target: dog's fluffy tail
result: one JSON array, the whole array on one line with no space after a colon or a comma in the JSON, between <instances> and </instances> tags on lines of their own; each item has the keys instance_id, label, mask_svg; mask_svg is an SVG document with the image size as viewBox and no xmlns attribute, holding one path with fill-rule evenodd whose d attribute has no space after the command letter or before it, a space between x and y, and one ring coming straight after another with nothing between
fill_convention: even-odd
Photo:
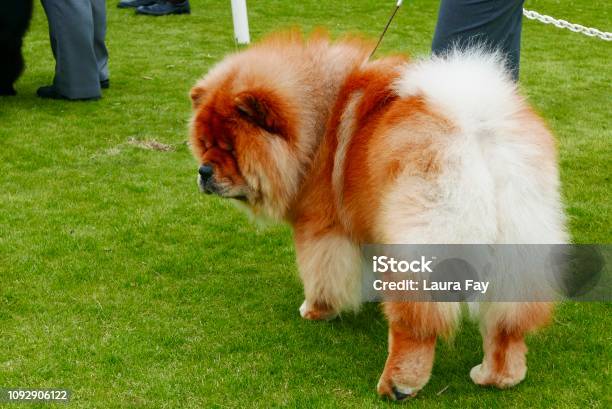
<instances>
[{"instance_id":1,"label":"dog's fluffy tail","mask_svg":"<svg viewBox=\"0 0 612 409\"><path fill-rule=\"evenodd\" d=\"M542 121L528 106L518 92L499 52L489 52L485 46L465 49L455 49L444 55L432 57L407 64L404 72L395 85L396 91L401 98L421 97L431 109L450 120L454 129L444 142L444 176L438 181L443 185L448 205L455 209L454 215L458 216L457 231L463 226L478 226L482 231L475 236L493 243L564 243L567 239L560 196L554 139ZM470 233L466 231L459 239L465 239Z\"/></svg>"},{"instance_id":2,"label":"dog's fluffy tail","mask_svg":"<svg viewBox=\"0 0 612 409\"><path fill-rule=\"evenodd\" d=\"M501 53L481 45L466 49L455 48L443 55L430 57L408 64L405 71L396 84L396 90L400 97L423 96L429 105L435 107L465 131L471 131L495 125L498 129L500 124L522 108L522 99L516 91L516 85L506 67Z\"/></svg>"}]
</instances>

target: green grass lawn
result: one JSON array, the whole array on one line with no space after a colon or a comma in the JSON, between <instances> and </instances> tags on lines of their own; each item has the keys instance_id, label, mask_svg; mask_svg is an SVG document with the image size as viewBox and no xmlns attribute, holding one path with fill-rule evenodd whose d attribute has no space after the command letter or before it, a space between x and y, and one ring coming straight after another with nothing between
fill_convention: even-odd
<instances>
[{"instance_id":1,"label":"green grass lawn","mask_svg":"<svg viewBox=\"0 0 612 409\"><path fill-rule=\"evenodd\" d=\"M390 407L395 405L378 399L374 389L386 357L386 323L376 305L366 305L361 313L328 323L305 322L298 315L303 292L297 276L290 230L285 226L257 227L229 203L199 194L195 183L196 165L186 145L190 87L212 64L234 49L229 1L192 0L193 15L161 18L139 17L108 2L108 45L110 53L111 87L98 102L43 101L34 96L37 87L51 83L53 67L45 16L38 2L25 46L27 69L17 85L18 97L0 99L0 387L65 387L73 391L72 408L148 407L191 408L214 407ZM559 140L563 187L573 240L582 243L610 243L612 147L610 125L610 55L612 44L527 20L524 29L521 78L524 92L549 123ZM559 307L555 324L530 339L528 378L514 390L500 391L476 387L468 377L469 369L481 360L482 349L476 327L467 321L453 343L439 346L431 381L410 405L429 407L602 407L611 407L612 309L609 303L565 303ZM334 35L358 31L377 37L391 11L393 1L364 0L352 1L249 1L251 33L254 40L280 27L299 25L307 31L325 25ZM420 56L428 52L436 19L437 1L407 1L382 44L380 54L398 51ZM527 0L526 7L564 19L610 31L611 5L606 1ZM154 140L170 146L168 151L146 149L144 142Z\"/></svg>"}]
</instances>

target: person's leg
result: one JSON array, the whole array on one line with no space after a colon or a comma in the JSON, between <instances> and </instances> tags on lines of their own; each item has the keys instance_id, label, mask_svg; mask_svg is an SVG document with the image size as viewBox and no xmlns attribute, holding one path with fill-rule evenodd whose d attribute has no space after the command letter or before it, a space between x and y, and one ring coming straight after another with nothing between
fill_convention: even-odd
<instances>
[{"instance_id":1,"label":"person's leg","mask_svg":"<svg viewBox=\"0 0 612 409\"><path fill-rule=\"evenodd\" d=\"M109 78L108 61L108 52L105 44L106 26L106 4L105 0L92 0L94 31L94 52L96 57L99 76L99 82L107 82Z\"/></svg>"},{"instance_id":2,"label":"person's leg","mask_svg":"<svg viewBox=\"0 0 612 409\"><path fill-rule=\"evenodd\" d=\"M53 90L60 95L69 99L95 99L101 97L100 86L100 76L94 46L94 26L92 4L90 0L41 0L48 19L52 46L56 60L55 76L53 83Z\"/></svg>"},{"instance_id":3,"label":"person's leg","mask_svg":"<svg viewBox=\"0 0 612 409\"><path fill-rule=\"evenodd\" d=\"M21 45L13 39L0 39L0 55L2 55L3 61L0 67L0 95L16 95L16 92L13 86L23 69L23 59L21 53Z\"/></svg>"},{"instance_id":4,"label":"person's leg","mask_svg":"<svg viewBox=\"0 0 612 409\"><path fill-rule=\"evenodd\" d=\"M22 46L23 38L28 28L32 13L32 0L3 0L0 4L0 57L3 61L0 64L0 95L16 95L14 84L23 71L24 66L24 62L21 50Z\"/></svg>"},{"instance_id":5,"label":"person's leg","mask_svg":"<svg viewBox=\"0 0 612 409\"><path fill-rule=\"evenodd\" d=\"M432 45L432 53L441 55L456 46L463 47L475 44L483 43L492 48L501 50L506 57L508 66L515 80L518 80L520 55L520 44L522 24L522 7L525 0L441 0L438 21Z\"/></svg>"}]
</instances>

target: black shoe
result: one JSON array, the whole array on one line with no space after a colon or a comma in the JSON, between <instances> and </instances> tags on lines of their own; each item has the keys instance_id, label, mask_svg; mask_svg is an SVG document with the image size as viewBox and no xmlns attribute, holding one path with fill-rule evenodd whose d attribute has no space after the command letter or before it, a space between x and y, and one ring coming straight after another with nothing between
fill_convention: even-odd
<instances>
[{"instance_id":1,"label":"black shoe","mask_svg":"<svg viewBox=\"0 0 612 409\"><path fill-rule=\"evenodd\" d=\"M68 100L82 100L80 101L97 100L101 97L80 98L76 98L72 99L65 96L61 94L56 90L54 86L45 86L38 88L36 94L40 97L45 99Z\"/></svg>"},{"instance_id":2,"label":"black shoe","mask_svg":"<svg viewBox=\"0 0 612 409\"><path fill-rule=\"evenodd\" d=\"M15 96L16 94L16 92L12 85L8 86L0 86L0 96Z\"/></svg>"},{"instance_id":3,"label":"black shoe","mask_svg":"<svg viewBox=\"0 0 612 409\"><path fill-rule=\"evenodd\" d=\"M101 80L100 83L100 87L103 89L108 89L110 86L110 80L108 79L104 80Z\"/></svg>"},{"instance_id":4,"label":"black shoe","mask_svg":"<svg viewBox=\"0 0 612 409\"><path fill-rule=\"evenodd\" d=\"M57 92L53 86L45 86L38 88L38 89L36 93L39 97L47 99L67 99L66 97Z\"/></svg>"},{"instance_id":5,"label":"black shoe","mask_svg":"<svg viewBox=\"0 0 612 409\"><path fill-rule=\"evenodd\" d=\"M155 4L148 6L141 6L136 9L136 13L139 14L159 16L174 14L190 14L190 5L188 0L186 0L181 3L173 3L163 0L161 0Z\"/></svg>"},{"instance_id":6,"label":"black shoe","mask_svg":"<svg viewBox=\"0 0 612 409\"><path fill-rule=\"evenodd\" d=\"M118 8L136 8L140 6L149 6L154 4L158 1L156 0L121 0L117 5Z\"/></svg>"}]
</instances>

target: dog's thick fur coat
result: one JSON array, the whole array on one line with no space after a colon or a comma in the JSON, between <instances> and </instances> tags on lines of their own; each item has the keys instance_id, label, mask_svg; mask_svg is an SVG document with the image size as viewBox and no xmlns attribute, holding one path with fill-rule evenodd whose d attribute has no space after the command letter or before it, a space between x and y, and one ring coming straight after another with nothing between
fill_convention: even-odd
<instances>
[{"instance_id":1,"label":"dog's thick fur coat","mask_svg":"<svg viewBox=\"0 0 612 409\"><path fill-rule=\"evenodd\" d=\"M213 169L213 176L199 179L203 191L245 201L254 213L286 221L293 226L300 275L304 284L305 300L299 311L307 319L330 319L343 310L356 309L360 302L360 243L566 243L554 140L544 124L517 93L498 56L478 50L463 51L413 62L397 56L368 61L371 44L353 38L332 43L322 34L305 41L296 33L274 36L242 52L229 56L206 75L191 91L194 108L191 144L199 163ZM415 394L428 382L433 362L436 337L450 335L459 317L459 304L396 302L383 304L389 323L389 356L378 386L379 393L398 400ZM484 361L470 372L475 383L506 388L521 382L526 372L524 334L548 322L552 305L545 303L491 303L477 310L484 342Z\"/></svg>"}]
</instances>

